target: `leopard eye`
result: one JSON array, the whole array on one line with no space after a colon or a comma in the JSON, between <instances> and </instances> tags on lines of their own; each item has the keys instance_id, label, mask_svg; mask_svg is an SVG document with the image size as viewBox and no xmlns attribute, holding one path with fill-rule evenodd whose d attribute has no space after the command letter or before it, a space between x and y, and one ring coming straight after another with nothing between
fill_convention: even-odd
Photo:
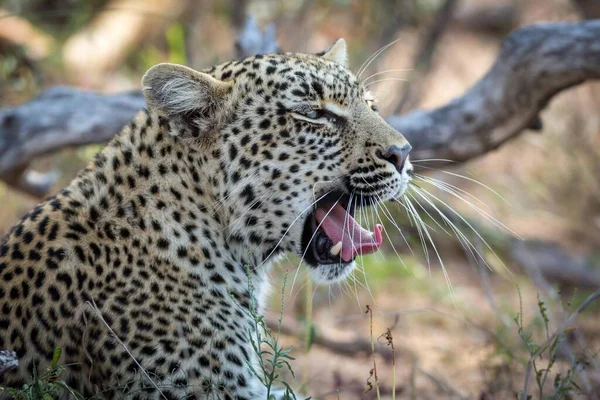
<instances>
[{"instance_id":1,"label":"leopard eye","mask_svg":"<svg viewBox=\"0 0 600 400\"><path fill-rule=\"evenodd\" d=\"M334 114L326 110L317 108L313 108L315 109L305 111L301 113L304 116L309 119L316 120L321 120L325 119L333 123L337 122L337 116Z\"/></svg>"},{"instance_id":2,"label":"leopard eye","mask_svg":"<svg viewBox=\"0 0 600 400\"><path fill-rule=\"evenodd\" d=\"M319 110L317 110L313 109L313 110L308 111L304 113L304 116L311 119L315 119L319 118Z\"/></svg>"},{"instance_id":3,"label":"leopard eye","mask_svg":"<svg viewBox=\"0 0 600 400\"><path fill-rule=\"evenodd\" d=\"M289 110L296 114L303 117L310 122L317 124L322 124L326 122L337 123L342 118L330 111L325 109L318 108L316 105L311 108L309 107L305 107L293 109Z\"/></svg>"}]
</instances>

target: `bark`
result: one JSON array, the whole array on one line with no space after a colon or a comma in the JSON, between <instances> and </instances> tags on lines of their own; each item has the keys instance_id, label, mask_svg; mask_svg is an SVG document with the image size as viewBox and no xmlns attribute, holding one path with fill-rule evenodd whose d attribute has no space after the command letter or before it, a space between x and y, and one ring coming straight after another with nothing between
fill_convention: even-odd
<instances>
[{"instance_id":1,"label":"bark","mask_svg":"<svg viewBox=\"0 0 600 400\"><path fill-rule=\"evenodd\" d=\"M38 197L45 195L52 186L58 175L54 172L42 174L28 170L28 164L35 158L64 148L108 141L128 123L139 110L146 106L141 92L129 92L107 95L66 87L54 87L43 92L31 101L14 108L0 110L0 178L13 187Z\"/></svg>"},{"instance_id":2,"label":"bark","mask_svg":"<svg viewBox=\"0 0 600 400\"><path fill-rule=\"evenodd\" d=\"M499 55L491 68L484 77L463 95L444 106L433 110L417 110L405 115L388 117L388 122L408 139L413 147L412 159L431 158L448 159L460 162L469 160L495 149L528 128L538 130L542 128L540 114L552 97L561 91L588 80L600 78L600 20L569 23L544 23L524 27L509 35L504 41Z\"/></svg>"},{"instance_id":3,"label":"bark","mask_svg":"<svg viewBox=\"0 0 600 400\"><path fill-rule=\"evenodd\" d=\"M6 350L0 350L0 378L4 372L18 367L18 361L15 352Z\"/></svg>"}]
</instances>

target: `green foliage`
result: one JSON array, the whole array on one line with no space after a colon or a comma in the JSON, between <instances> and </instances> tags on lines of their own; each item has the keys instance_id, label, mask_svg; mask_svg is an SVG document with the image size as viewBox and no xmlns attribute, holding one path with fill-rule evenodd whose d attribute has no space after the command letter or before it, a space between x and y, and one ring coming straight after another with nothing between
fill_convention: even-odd
<instances>
[{"instance_id":1,"label":"green foliage","mask_svg":"<svg viewBox=\"0 0 600 400\"><path fill-rule=\"evenodd\" d=\"M282 399L289 400L297 400L296 396L290 385L281 378L281 372L288 371L295 378L294 372L290 362L295 359L291 355L293 347L283 348L279 345L279 332L273 333L267 326L262 315L258 314L254 288L252 283L251 274L248 269L248 275L250 299L250 307L248 312L254 323L253 328L247 330L247 334L254 351L258 359L258 366L250 364L248 366L253 373L267 389L267 400L277 400L274 393L276 383L283 385L285 389ZM287 275L283 279L282 296L282 304L279 325L280 329L283 316L283 303L284 295L287 279Z\"/></svg>"},{"instance_id":2,"label":"green foliage","mask_svg":"<svg viewBox=\"0 0 600 400\"><path fill-rule=\"evenodd\" d=\"M551 335L549 326L550 320L545 302L538 297L537 307L543 324L544 332L544 337L542 342L536 340L532 331L524 326L523 319L523 313L521 293L519 289L519 301L520 311L514 319L517 329L518 336L529 353L531 366L534 375L537 388L537 399L542 400L550 399L557 400L570 398L570 396L582 392L575 379L575 375L581 367L580 361L576 359L570 362L566 372L564 374L559 371L555 371L556 367L557 355L560 343L565 340L566 332L562 331L555 335ZM546 390L548 379L554 374L551 390ZM533 395L526 393L526 399L534 399ZM519 392L516 397L519 399L523 398L523 393Z\"/></svg>"},{"instance_id":3,"label":"green foliage","mask_svg":"<svg viewBox=\"0 0 600 400\"><path fill-rule=\"evenodd\" d=\"M46 368L46 372L39 376L35 366L32 372L32 379L30 383L26 383L20 388L0 388L0 391L8 391L14 400L50 400L61 397L64 394L69 394L73 398L79 400L85 398L69 386L61 377L66 367L58 364L61 357L62 351L60 347L54 350L51 364Z\"/></svg>"},{"instance_id":4,"label":"green foliage","mask_svg":"<svg viewBox=\"0 0 600 400\"><path fill-rule=\"evenodd\" d=\"M310 322L311 323L307 323L306 331L305 340L306 353L308 353L312 347L316 333L316 327L314 323Z\"/></svg>"},{"instance_id":5,"label":"green foliage","mask_svg":"<svg viewBox=\"0 0 600 400\"><path fill-rule=\"evenodd\" d=\"M185 48L186 44L184 26L180 23L175 23L168 27L165 34L166 38L169 55L168 62L180 64L187 64L187 60Z\"/></svg>"}]
</instances>

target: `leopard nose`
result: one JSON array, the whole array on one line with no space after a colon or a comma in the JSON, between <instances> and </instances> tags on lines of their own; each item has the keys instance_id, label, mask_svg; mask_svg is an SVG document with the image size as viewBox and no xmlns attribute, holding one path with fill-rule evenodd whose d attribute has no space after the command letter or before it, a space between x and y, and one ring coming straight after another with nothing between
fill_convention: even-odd
<instances>
[{"instance_id":1,"label":"leopard nose","mask_svg":"<svg viewBox=\"0 0 600 400\"><path fill-rule=\"evenodd\" d=\"M401 148L396 145L392 145L385 153L380 154L381 158L393 164L397 171L401 173L404 167L407 158L412 148L408 143Z\"/></svg>"}]
</instances>

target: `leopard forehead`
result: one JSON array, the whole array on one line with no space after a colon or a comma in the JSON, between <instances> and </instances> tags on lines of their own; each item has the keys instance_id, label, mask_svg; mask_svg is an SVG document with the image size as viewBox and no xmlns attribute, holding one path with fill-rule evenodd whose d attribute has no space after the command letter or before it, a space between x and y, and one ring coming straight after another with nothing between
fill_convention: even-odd
<instances>
[{"instance_id":1,"label":"leopard forehead","mask_svg":"<svg viewBox=\"0 0 600 400\"><path fill-rule=\"evenodd\" d=\"M205 71L217 79L224 81L233 81L239 86L260 96L268 95L286 101L317 101L321 99L328 99L342 106L347 106L357 99L364 99L366 93L359 79L347 68L339 63L327 60L317 55L298 53L284 53L280 54L257 55L238 61L232 61L215 66Z\"/></svg>"}]
</instances>

